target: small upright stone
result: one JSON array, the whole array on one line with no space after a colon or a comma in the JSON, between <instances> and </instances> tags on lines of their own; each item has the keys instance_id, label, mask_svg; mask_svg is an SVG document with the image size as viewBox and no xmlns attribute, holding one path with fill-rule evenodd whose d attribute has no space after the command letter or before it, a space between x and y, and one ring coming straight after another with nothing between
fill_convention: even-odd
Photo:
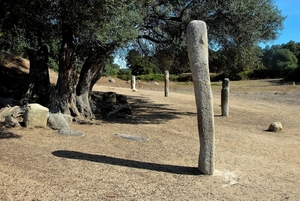
<instances>
[{"instance_id":1,"label":"small upright stone","mask_svg":"<svg viewBox=\"0 0 300 201\"><path fill-rule=\"evenodd\" d=\"M131 83L131 88L133 92L136 92L137 91L136 86L136 77L134 76L132 76Z\"/></svg>"},{"instance_id":2,"label":"small upright stone","mask_svg":"<svg viewBox=\"0 0 300 201\"><path fill-rule=\"evenodd\" d=\"M281 122L274 122L271 124L270 125L268 129L268 131L275 132L281 132L283 130L283 126L282 126Z\"/></svg>"},{"instance_id":3,"label":"small upright stone","mask_svg":"<svg viewBox=\"0 0 300 201\"><path fill-rule=\"evenodd\" d=\"M48 113L49 113L49 109L38 104L34 103L30 104L28 104L27 108L24 114L24 120L25 126L29 128L40 127L46 127L47 123Z\"/></svg>"},{"instance_id":4,"label":"small upright stone","mask_svg":"<svg viewBox=\"0 0 300 201\"><path fill-rule=\"evenodd\" d=\"M169 72L167 69L165 72L165 97L169 97Z\"/></svg>"},{"instance_id":5,"label":"small upright stone","mask_svg":"<svg viewBox=\"0 0 300 201\"><path fill-rule=\"evenodd\" d=\"M229 92L230 82L228 78L225 78L222 84L221 97L221 106L222 116L229 116Z\"/></svg>"}]
</instances>

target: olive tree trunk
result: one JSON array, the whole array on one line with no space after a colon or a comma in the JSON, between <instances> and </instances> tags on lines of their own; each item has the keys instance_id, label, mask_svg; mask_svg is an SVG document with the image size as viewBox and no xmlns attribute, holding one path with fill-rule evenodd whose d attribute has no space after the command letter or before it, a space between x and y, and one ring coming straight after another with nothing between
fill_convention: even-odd
<instances>
[{"instance_id":1,"label":"olive tree trunk","mask_svg":"<svg viewBox=\"0 0 300 201\"><path fill-rule=\"evenodd\" d=\"M87 59L84 64L81 70L79 81L76 88L76 96L77 108L81 115L88 118L94 118L94 115L91 106L91 92L94 85L101 77L105 64L106 63L102 62L98 64L93 63L90 59Z\"/></svg>"},{"instance_id":2,"label":"olive tree trunk","mask_svg":"<svg viewBox=\"0 0 300 201\"><path fill-rule=\"evenodd\" d=\"M77 71L76 58L77 60L75 39L71 29L66 24L63 29L63 37L61 49L59 55L59 67L58 78L56 86L51 86L49 81L48 62L48 52L46 46L41 48L37 51L30 51L30 81L26 91L25 96L32 102L36 102L48 107L51 112L60 112L65 114L69 114L79 119L85 118L92 119L94 116L91 105L91 98L90 94L94 85L101 77L105 64L104 62L99 62L95 63L92 59L87 58L81 70L80 75Z\"/></svg>"},{"instance_id":3,"label":"olive tree trunk","mask_svg":"<svg viewBox=\"0 0 300 201\"><path fill-rule=\"evenodd\" d=\"M29 57L30 63L30 67L27 85L25 87L23 93L23 97L24 103L31 102L38 102L43 105L46 105L48 100L48 90L50 83L48 67L48 50L46 46L42 45L43 46L39 46L37 50L27 49L27 53Z\"/></svg>"}]
</instances>

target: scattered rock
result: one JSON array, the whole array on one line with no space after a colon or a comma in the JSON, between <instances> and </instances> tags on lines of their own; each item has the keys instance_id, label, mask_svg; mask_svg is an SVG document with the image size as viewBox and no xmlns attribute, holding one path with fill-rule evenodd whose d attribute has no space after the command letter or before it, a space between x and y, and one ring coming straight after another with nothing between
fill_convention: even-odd
<instances>
[{"instance_id":1,"label":"scattered rock","mask_svg":"<svg viewBox=\"0 0 300 201\"><path fill-rule=\"evenodd\" d=\"M19 122L18 121L18 120L11 116L6 116L5 119L4 123L6 128L11 128L20 126Z\"/></svg>"},{"instance_id":2,"label":"scattered rock","mask_svg":"<svg viewBox=\"0 0 300 201\"><path fill-rule=\"evenodd\" d=\"M109 80L110 83L115 83L115 79L111 78Z\"/></svg>"},{"instance_id":3,"label":"scattered rock","mask_svg":"<svg viewBox=\"0 0 300 201\"><path fill-rule=\"evenodd\" d=\"M283 126L282 126L281 122L274 122L271 124L270 125L268 129L268 131L275 132L279 132L283 130Z\"/></svg>"},{"instance_id":4,"label":"scattered rock","mask_svg":"<svg viewBox=\"0 0 300 201\"><path fill-rule=\"evenodd\" d=\"M22 117L23 117L24 113L25 113L26 109L25 107L16 106L12 107L8 106L6 107L1 109L0 112L0 121L4 121L6 116L12 116L13 118Z\"/></svg>"}]
</instances>

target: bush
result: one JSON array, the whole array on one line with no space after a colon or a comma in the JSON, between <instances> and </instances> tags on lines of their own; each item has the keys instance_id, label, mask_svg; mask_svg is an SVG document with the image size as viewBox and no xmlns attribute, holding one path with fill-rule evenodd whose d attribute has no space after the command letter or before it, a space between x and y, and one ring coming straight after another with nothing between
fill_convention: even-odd
<instances>
[{"instance_id":1,"label":"bush","mask_svg":"<svg viewBox=\"0 0 300 201\"><path fill-rule=\"evenodd\" d=\"M251 74L248 75L248 78L251 79L258 79L275 78L279 78L286 77L289 73L293 71L292 69L287 69L283 70L277 69L254 69Z\"/></svg>"},{"instance_id":2,"label":"bush","mask_svg":"<svg viewBox=\"0 0 300 201\"><path fill-rule=\"evenodd\" d=\"M165 74L149 74L147 75L140 75L136 76L136 79L140 79L139 80L148 82L149 81L155 81L160 82L158 81L163 81L165 80L164 75ZM118 77L119 79L126 80L131 80L131 73L130 75L126 74L119 74ZM174 75L169 75L169 80L174 82L178 81L178 76Z\"/></svg>"},{"instance_id":3,"label":"bush","mask_svg":"<svg viewBox=\"0 0 300 201\"><path fill-rule=\"evenodd\" d=\"M105 72L106 77L107 76L114 76L118 75L119 71L119 69L111 69Z\"/></svg>"},{"instance_id":4,"label":"bush","mask_svg":"<svg viewBox=\"0 0 300 201\"><path fill-rule=\"evenodd\" d=\"M220 74L212 73L210 75L210 81L213 82L217 82L221 80L223 81L225 78L226 77L225 74L221 73Z\"/></svg>"},{"instance_id":5,"label":"bush","mask_svg":"<svg viewBox=\"0 0 300 201\"><path fill-rule=\"evenodd\" d=\"M131 75L121 74L122 75L119 75L116 77L122 80L126 80L125 81L131 80Z\"/></svg>"},{"instance_id":6,"label":"bush","mask_svg":"<svg viewBox=\"0 0 300 201\"><path fill-rule=\"evenodd\" d=\"M183 73L179 75L178 80L180 82L191 82L192 80L192 74L190 73Z\"/></svg>"},{"instance_id":7,"label":"bush","mask_svg":"<svg viewBox=\"0 0 300 201\"><path fill-rule=\"evenodd\" d=\"M144 81L155 81L159 82L160 81L164 81L165 79L165 78L164 74L150 74L146 75L140 75L135 77L138 79ZM177 81L178 77L179 76L173 75L169 75L169 80L172 81Z\"/></svg>"},{"instance_id":8,"label":"bush","mask_svg":"<svg viewBox=\"0 0 300 201\"><path fill-rule=\"evenodd\" d=\"M118 77L120 79L127 81L127 80L131 80L131 70L129 69L119 69L118 74L117 78Z\"/></svg>"},{"instance_id":9,"label":"bush","mask_svg":"<svg viewBox=\"0 0 300 201\"><path fill-rule=\"evenodd\" d=\"M297 68L289 72L285 78L285 81L300 81L300 67Z\"/></svg>"},{"instance_id":10,"label":"bush","mask_svg":"<svg viewBox=\"0 0 300 201\"><path fill-rule=\"evenodd\" d=\"M136 79L138 79L142 81L164 81L164 75L162 74L149 74L147 75L142 75L136 76Z\"/></svg>"}]
</instances>

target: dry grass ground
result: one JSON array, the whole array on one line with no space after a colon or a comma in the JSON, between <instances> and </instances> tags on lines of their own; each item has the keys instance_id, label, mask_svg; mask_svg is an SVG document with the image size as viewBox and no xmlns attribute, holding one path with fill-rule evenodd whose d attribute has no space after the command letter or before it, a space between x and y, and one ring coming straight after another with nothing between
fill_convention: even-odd
<instances>
[{"instance_id":1,"label":"dry grass ground","mask_svg":"<svg viewBox=\"0 0 300 201\"><path fill-rule=\"evenodd\" d=\"M282 85L275 80L266 80L231 82L230 117L221 117L220 100L220 83L213 83L213 89L216 135L216 170L214 176L199 175L196 168L198 164L199 144L195 101L191 84L171 84L170 97L164 97L163 84L137 83L138 92L132 92L126 82L118 80L113 84L108 82L108 78L102 78L93 89L97 91L113 91L127 96L133 111L132 119L120 119L96 120L98 125L82 125L74 124L70 126L85 133L85 137L65 137L48 128L29 129L25 128L0 129L0 200L192 200L300 200L300 194L300 126L299 122L300 102L300 86ZM281 121L284 128L283 132L273 133L265 131L273 121ZM135 141L117 137L118 133L144 137L148 141Z\"/></svg>"}]
</instances>

